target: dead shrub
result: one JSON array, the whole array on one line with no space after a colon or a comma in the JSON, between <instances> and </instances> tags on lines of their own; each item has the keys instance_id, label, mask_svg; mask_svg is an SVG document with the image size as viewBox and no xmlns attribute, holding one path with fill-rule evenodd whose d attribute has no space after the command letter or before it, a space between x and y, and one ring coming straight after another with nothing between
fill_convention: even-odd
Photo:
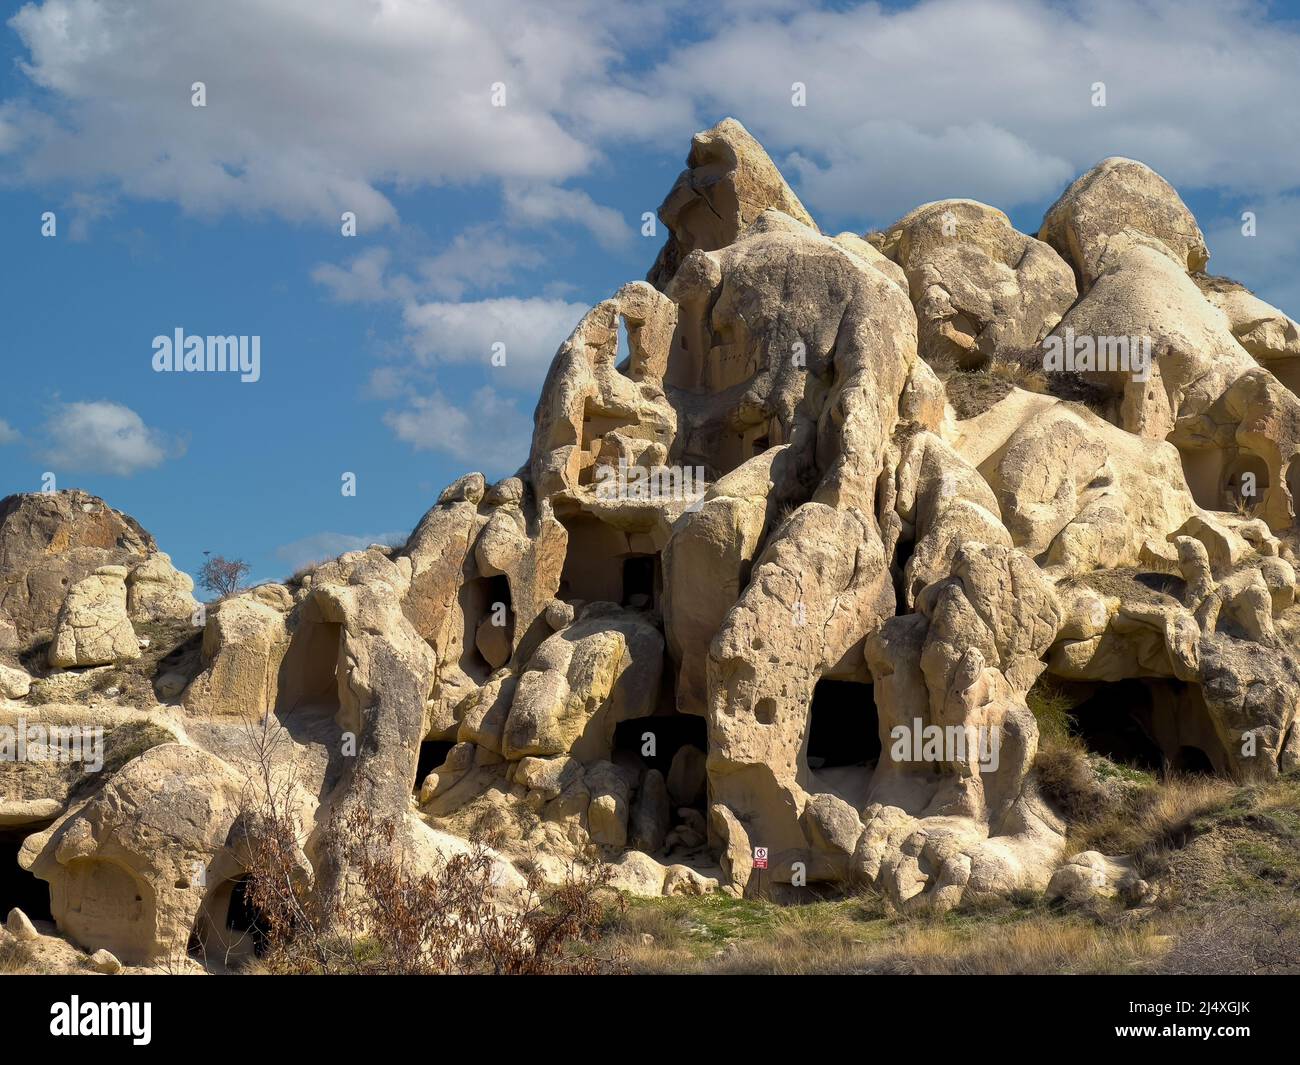
<instances>
[{"instance_id":1,"label":"dead shrub","mask_svg":"<svg viewBox=\"0 0 1300 1065\"><path fill-rule=\"evenodd\" d=\"M326 829L327 844L321 851L340 855L345 890L329 890L304 856L304 835L291 807L292 775L273 772L275 739L258 739L257 770L244 799L242 856L247 866L247 898L259 912L264 946L259 969L282 973L430 975L460 973L517 975L619 971L620 958L599 953L612 870L602 863L572 864L561 884L546 884L535 868L526 873L524 886L505 899L500 886L499 857L482 837L472 839L465 851L451 855L430 871L411 872L399 817L380 819L359 807L335 818Z\"/></svg>"}]
</instances>

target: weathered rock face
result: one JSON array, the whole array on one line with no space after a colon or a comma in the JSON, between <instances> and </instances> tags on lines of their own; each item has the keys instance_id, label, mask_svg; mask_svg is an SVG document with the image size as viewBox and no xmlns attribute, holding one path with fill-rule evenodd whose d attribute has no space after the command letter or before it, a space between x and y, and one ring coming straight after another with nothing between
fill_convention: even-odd
<instances>
[{"instance_id":1,"label":"weathered rock face","mask_svg":"<svg viewBox=\"0 0 1300 1065\"><path fill-rule=\"evenodd\" d=\"M71 587L57 618L49 655L50 665L56 667L105 665L136 659L140 653L138 641L127 612L126 567L104 565Z\"/></svg>"},{"instance_id":2,"label":"weathered rock face","mask_svg":"<svg viewBox=\"0 0 1300 1065\"><path fill-rule=\"evenodd\" d=\"M1143 163L1120 157L1109 157L1075 181L1047 212L1038 237L1054 247L1078 272L1081 293L1086 293L1103 270L1107 258L1137 238L1150 237L1160 252L1185 273L1203 270L1209 257L1204 237L1194 217L1168 183Z\"/></svg>"},{"instance_id":3,"label":"weathered rock face","mask_svg":"<svg viewBox=\"0 0 1300 1065\"><path fill-rule=\"evenodd\" d=\"M51 910L61 930L86 948L105 948L127 963L147 963L182 954L203 898L207 862L225 845L227 833L239 810L241 779L216 757L195 748L171 744L151 749L119 771L101 791L40 834L27 838L20 857L25 867L51 884Z\"/></svg>"},{"instance_id":4,"label":"weathered rock face","mask_svg":"<svg viewBox=\"0 0 1300 1065\"><path fill-rule=\"evenodd\" d=\"M1000 355L1036 348L1074 301L1077 294L1072 270L1049 245L1016 231L1002 212L970 200L947 200L924 205L905 216L877 238L882 251L904 268L916 312L921 356L929 360L951 359L964 367L976 367Z\"/></svg>"},{"instance_id":5,"label":"weathered rock face","mask_svg":"<svg viewBox=\"0 0 1300 1065\"><path fill-rule=\"evenodd\" d=\"M448 486L401 549L350 552L292 586L262 585L211 607L194 668L156 678L174 724L180 742L135 758L89 797L23 793L13 817L55 822L27 843L23 861L54 886L56 920L79 941L129 960L171 950L191 933L221 937L221 912L240 870L232 780L250 773L231 736L259 719L283 723L300 780L304 875L337 898L348 890L347 860L324 826L353 808L397 819L410 853L445 854L455 838L490 831L504 855L557 878L576 854L607 856L618 887L645 893L797 892L809 884L875 884L902 907L941 907L1030 889L1065 898L1144 892L1123 859L1065 852L1065 824L1035 786L1038 729L1027 695L1042 673L1083 693L1078 715L1122 713L1164 766L1261 780L1300 763L1300 629L1295 552L1300 418L1289 361L1300 358L1294 323L1235 284L1203 274L1208 253L1196 222L1166 182L1138 162L1108 159L1068 188L1034 240L992 207L957 199L919 207L881 234L824 236L756 141L733 119L695 137L686 169L660 210L671 234L647 282L630 282L586 314L556 355L537 405L531 449L515 475L492 484L474 472ZM88 496L11 498L1 508L0 603L12 621L11 651L53 637L51 660L75 672L42 678L3 664L0 693L20 709L30 690L67 691L93 661L129 665L135 624L183 614L189 590L139 527ZM1047 382L1071 375L1092 387L1090 408L1020 376L974 414L950 401L956 366L1021 365L1041 347ZM182 886L184 862L210 861L221 882L205 892ZM1149 342L1149 362L1113 365L1115 337ZM1094 358L1054 368L1046 354L1092 337Z\"/></svg>"},{"instance_id":6,"label":"weathered rock face","mask_svg":"<svg viewBox=\"0 0 1300 1065\"><path fill-rule=\"evenodd\" d=\"M130 517L108 506L103 500L80 490L10 496L0 501L0 650L24 651L52 638L55 622L71 587L105 566L124 567L131 621L187 617L197 606L190 594L194 582L174 569L168 556L160 552L152 536ZM12 648L4 648L4 631L12 628Z\"/></svg>"},{"instance_id":7,"label":"weathered rock face","mask_svg":"<svg viewBox=\"0 0 1300 1065\"><path fill-rule=\"evenodd\" d=\"M685 169L659 209L659 216L671 233L647 279L660 289L670 281L680 263L694 250L713 251L731 244L764 210L774 209L809 226L814 226L812 219L761 146L737 120L727 118L711 129L694 136Z\"/></svg>"}]
</instances>

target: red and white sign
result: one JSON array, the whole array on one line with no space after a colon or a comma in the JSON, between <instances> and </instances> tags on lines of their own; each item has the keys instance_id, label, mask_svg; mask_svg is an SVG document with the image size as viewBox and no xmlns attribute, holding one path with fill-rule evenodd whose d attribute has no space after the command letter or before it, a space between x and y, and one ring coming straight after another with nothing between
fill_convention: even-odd
<instances>
[{"instance_id":1,"label":"red and white sign","mask_svg":"<svg viewBox=\"0 0 1300 1065\"><path fill-rule=\"evenodd\" d=\"M754 859L753 864L756 869L766 869L768 866L768 848L764 847L754 847Z\"/></svg>"}]
</instances>

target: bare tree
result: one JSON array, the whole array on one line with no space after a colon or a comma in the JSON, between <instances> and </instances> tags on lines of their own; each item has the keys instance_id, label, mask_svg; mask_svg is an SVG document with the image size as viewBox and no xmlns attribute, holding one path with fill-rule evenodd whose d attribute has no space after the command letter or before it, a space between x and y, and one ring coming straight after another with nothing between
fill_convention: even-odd
<instances>
[{"instance_id":1,"label":"bare tree","mask_svg":"<svg viewBox=\"0 0 1300 1065\"><path fill-rule=\"evenodd\" d=\"M235 593L240 589L243 580L251 569L247 562L237 559L228 559L220 555L208 556L199 572L199 582L202 587L223 598ZM205 557L210 554L204 551Z\"/></svg>"}]
</instances>

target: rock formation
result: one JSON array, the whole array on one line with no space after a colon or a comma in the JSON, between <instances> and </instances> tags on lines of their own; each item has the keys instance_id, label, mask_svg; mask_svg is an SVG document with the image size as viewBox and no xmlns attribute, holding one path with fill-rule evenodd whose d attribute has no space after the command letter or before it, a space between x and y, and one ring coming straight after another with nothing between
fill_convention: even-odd
<instances>
[{"instance_id":1,"label":"rock formation","mask_svg":"<svg viewBox=\"0 0 1300 1065\"><path fill-rule=\"evenodd\" d=\"M699 136L659 215L671 234L645 282L633 281L588 312L556 355L537 405L531 451L516 474L491 485L474 472L448 486L402 547L351 552L289 585L263 585L216 603L168 659L150 664L149 705L110 708L113 724L144 713L172 734L87 788L60 789L30 774L6 774L0 816L27 829L20 862L51 885L52 915L66 936L132 964L183 952L192 935L223 937L249 831L239 798L257 758L243 744L251 722L268 721L288 738L275 766L307 830L302 860L321 891L346 892L346 861L323 826L354 807L400 820L405 846L428 862L488 828L502 857L557 877L575 855L604 855L616 886L643 893L794 893L873 884L901 907L949 907L1019 891L1112 889L1129 867L1118 857L1066 853L1063 821L1036 785L1037 723L1026 698L1043 675L1090 695L1079 714L1123 711L1165 767L1262 780L1300 763L1295 547L1300 455L1297 324L1235 283L1205 275L1206 241L1174 189L1139 162L1109 158L1078 179L1050 210L1037 237L1017 232L1000 210L961 199L923 205L880 233L824 235L756 141L730 118ZM12 496L0 506L0 724L27 715L70 721L96 669L139 670L135 624L190 615L190 589L142 528L91 496ZM1021 367L975 411L956 398L998 367ZM1083 339L1093 355L1055 368L1044 355Z\"/></svg>"}]
</instances>

